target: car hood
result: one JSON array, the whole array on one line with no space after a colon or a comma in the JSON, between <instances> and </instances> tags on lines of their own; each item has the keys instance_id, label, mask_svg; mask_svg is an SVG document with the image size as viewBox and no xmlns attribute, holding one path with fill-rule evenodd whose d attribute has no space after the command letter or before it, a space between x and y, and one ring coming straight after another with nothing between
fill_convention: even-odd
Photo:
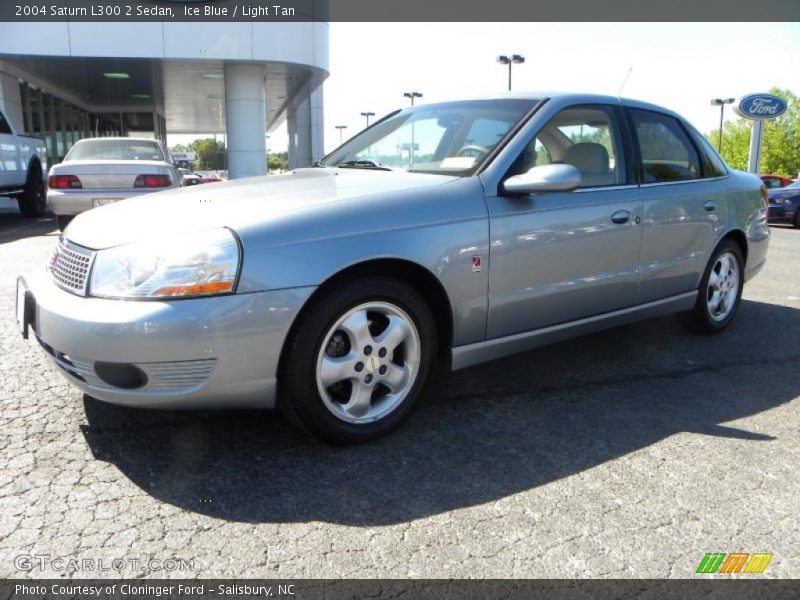
<instances>
[{"instance_id":1,"label":"car hood","mask_svg":"<svg viewBox=\"0 0 800 600\"><path fill-rule=\"evenodd\" d=\"M234 229L278 220L292 213L325 210L330 204L351 201L375 201L380 196L403 190L446 184L459 178L452 176L352 169L306 168L283 175L258 177L189 187L135 197L77 215L64 233L70 241L87 248L101 249L143 239L224 226Z\"/></svg>"}]
</instances>

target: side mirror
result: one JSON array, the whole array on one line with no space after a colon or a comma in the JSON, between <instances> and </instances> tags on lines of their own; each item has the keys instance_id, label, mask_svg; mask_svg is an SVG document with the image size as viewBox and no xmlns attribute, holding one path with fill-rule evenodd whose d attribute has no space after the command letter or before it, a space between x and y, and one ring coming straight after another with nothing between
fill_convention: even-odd
<instances>
[{"instance_id":1,"label":"side mirror","mask_svg":"<svg viewBox=\"0 0 800 600\"><path fill-rule=\"evenodd\" d=\"M508 178L503 183L504 191L513 194L526 194L549 192L570 192L581 186L581 173L575 166L564 164L549 164L534 167L525 173Z\"/></svg>"}]
</instances>

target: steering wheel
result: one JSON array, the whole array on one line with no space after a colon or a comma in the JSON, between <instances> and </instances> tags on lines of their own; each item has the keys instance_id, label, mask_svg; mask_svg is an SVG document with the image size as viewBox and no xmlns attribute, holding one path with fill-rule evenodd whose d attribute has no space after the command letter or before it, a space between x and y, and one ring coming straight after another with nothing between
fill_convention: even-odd
<instances>
[{"instance_id":1,"label":"steering wheel","mask_svg":"<svg viewBox=\"0 0 800 600\"><path fill-rule=\"evenodd\" d=\"M468 153L476 153L475 158L479 158L484 155L488 154L490 150L486 147L477 145L465 145L458 151L457 156L474 156Z\"/></svg>"}]
</instances>

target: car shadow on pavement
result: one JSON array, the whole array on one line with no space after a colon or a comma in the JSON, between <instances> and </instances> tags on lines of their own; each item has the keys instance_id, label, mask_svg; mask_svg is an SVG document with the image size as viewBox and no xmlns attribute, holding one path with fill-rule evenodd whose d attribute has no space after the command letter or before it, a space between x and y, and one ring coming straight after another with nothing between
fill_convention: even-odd
<instances>
[{"instance_id":1,"label":"car shadow on pavement","mask_svg":"<svg viewBox=\"0 0 800 600\"><path fill-rule=\"evenodd\" d=\"M32 218L27 218L15 211L0 210L0 245L27 238L46 235L54 231L58 233L54 215L48 215L42 217Z\"/></svg>"},{"instance_id":2,"label":"car shadow on pavement","mask_svg":"<svg viewBox=\"0 0 800 600\"><path fill-rule=\"evenodd\" d=\"M435 378L419 408L399 430L377 442L351 447L334 447L316 441L292 428L277 412L159 412L115 407L85 396L86 423L82 433L96 458L113 463L124 475L155 498L192 511L227 520L249 522L290 522L321 521L360 526L395 524L493 501L569 476L645 448L669 436L683 432L730 438L735 443L753 445L751 453L774 438L767 432L753 432L725 423L780 406L800 395L800 380L794 374L800 355L796 332L800 330L800 310L745 300L735 323L722 335L706 337L686 333L671 316L588 336Z\"/></svg>"}]
</instances>

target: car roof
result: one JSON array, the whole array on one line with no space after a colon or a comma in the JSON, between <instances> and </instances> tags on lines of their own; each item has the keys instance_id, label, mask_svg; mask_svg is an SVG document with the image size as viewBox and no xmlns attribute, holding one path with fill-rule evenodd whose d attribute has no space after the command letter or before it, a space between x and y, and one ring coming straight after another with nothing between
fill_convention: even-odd
<instances>
[{"instance_id":1,"label":"car roof","mask_svg":"<svg viewBox=\"0 0 800 600\"><path fill-rule=\"evenodd\" d=\"M123 141L146 142L150 142L160 144L160 140L152 138L129 137L119 136L109 136L105 137L99 137L83 138L75 143L94 141Z\"/></svg>"},{"instance_id":2,"label":"car roof","mask_svg":"<svg viewBox=\"0 0 800 600\"><path fill-rule=\"evenodd\" d=\"M616 96L590 93L542 90L538 91L519 91L505 92L448 99L442 102L433 102L428 106L460 101L483 100L521 99L534 101L544 99L566 105L578 103L591 104L618 104L629 107L660 112L685 120L677 113L665 107L635 99ZM419 104L420 108L427 105Z\"/></svg>"}]
</instances>

